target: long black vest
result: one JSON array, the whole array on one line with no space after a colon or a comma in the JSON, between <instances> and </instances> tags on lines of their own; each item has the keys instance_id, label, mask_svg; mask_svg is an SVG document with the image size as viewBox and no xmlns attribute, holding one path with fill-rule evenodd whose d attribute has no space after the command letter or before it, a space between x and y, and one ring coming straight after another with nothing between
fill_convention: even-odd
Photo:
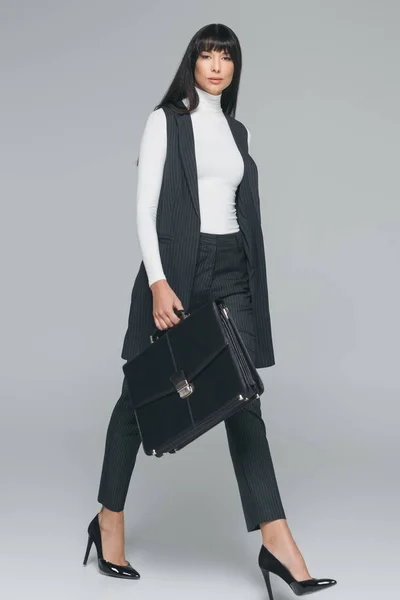
<instances>
[{"instance_id":1,"label":"long black vest","mask_svg":"<svg viewBox=\"0 0 400 600\"><path fill-rule=\"evenodd\" d=\"M200 218L197 171L192 121L189 113L180 115L163 106L167 121L167 150L156 220L161 260L167 281L182 303L184 310L188 309L195 271L200 229ZM238 223L243 235L247 261L256 337L256 347L255 364L256 368L271 366L275 363L271 329L264 244L261 221L257 166L248 151L246 128L242 123L229 115L225 115L236 143L244 161L244 175L236 191L236 207ZM127 330L125 335L121 357L128 361L144 350L150 342L149 336L156 328L153 317L153 299L144 265L142 260L133 285Z\"/></svg>"}]
</instances>

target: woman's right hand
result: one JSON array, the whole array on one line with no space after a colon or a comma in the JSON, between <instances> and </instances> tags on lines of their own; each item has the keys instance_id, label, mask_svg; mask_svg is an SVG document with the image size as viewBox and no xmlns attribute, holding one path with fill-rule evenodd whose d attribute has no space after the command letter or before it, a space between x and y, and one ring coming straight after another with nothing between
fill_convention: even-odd
<instances>
[{"instance_id":1,"label":"woman's right hand","mask_svg":"<svg viewBox=\"0 0 400 600\"><path fill-rule=\"evenodd\" d=\"M182 311L184 308L180 300L169 285L166 279L156 280L150 287L153 295L153 316L155 324L158 329L164 330L169 328L180 322L181 319L177 316L173 309L174 307Z\"/></svg>"}]
</instances>

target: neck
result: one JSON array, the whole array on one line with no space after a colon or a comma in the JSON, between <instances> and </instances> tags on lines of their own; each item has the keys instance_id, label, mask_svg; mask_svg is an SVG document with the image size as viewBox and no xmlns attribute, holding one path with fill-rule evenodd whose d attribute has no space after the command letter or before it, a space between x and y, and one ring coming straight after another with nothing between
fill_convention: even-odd
<instances>
[{"instance_id":1,"label":"neck","mask_svg":"<svg viewBox=\"0 0 400 600\"><path fill-rule=\"evenodd\" d=\"M197 108L193 112L211 112L218 113L222 112L221 101L222 93L217 95L212 94L208 92L197 86L195 86L199 97L199 103ZM183 101L186 106L188 106L188 99L184 97Z\"/></svg>"}]
</instances>

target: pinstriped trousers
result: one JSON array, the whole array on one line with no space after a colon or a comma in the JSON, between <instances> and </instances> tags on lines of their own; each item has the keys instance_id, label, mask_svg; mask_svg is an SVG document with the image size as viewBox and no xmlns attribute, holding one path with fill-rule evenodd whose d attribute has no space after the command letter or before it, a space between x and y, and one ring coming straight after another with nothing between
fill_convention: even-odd
<instances>
[{"instance_id":1,"label":"pinstriped trousers","mask_svg":"<svg viewBox=\"0 0 400 600\"><path fill-rule=\"evenodd\" d=\"M230 453L239 490L247 531L259 530L262 522L286 518L277 482L261 410L260 398L244 405L242 409L224 421ZM241 230L235 233L215 234L201 232L195 278L189 307L184 310L190 312L203 303L219 297L224 299L233 317L251 357L254 358L255 344L251 296L249 288L246 258ZM107 431L104 457L98 494L98 502L114 512L123 510L141 439L124 377L121 395L113 410Z\"/></svg>"}]
</instances>

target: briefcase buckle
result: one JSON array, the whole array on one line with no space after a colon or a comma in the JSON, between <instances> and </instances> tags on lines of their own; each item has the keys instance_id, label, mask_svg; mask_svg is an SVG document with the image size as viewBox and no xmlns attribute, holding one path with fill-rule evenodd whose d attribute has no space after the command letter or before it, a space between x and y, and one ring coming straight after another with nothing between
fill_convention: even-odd
<instances>
[{"instance_id":1,"label":"briefcase buckle","mask_svg":"<svg viewBox=\"0 0 400 600\"><path fill-rule=\"evenodd\" d=\"M194 385L191 383L189 383L185 376L184 372L181 369L180 371L172 374L170 378L181 398L185 398L189 396L194 390Z\"/></svg>"},{"instance_id":2,"label":"briefcase buckle","mask_svg":"<svg viewBox=\"0 0 400 600\"><path fill-rule=\"evenodd\" d=\"M193 384L188 383L187 380L184 380L183 385L177 387L177 390L181 398L185 398L192 394L194 388Z\"/></svg>"}]
</instances>

